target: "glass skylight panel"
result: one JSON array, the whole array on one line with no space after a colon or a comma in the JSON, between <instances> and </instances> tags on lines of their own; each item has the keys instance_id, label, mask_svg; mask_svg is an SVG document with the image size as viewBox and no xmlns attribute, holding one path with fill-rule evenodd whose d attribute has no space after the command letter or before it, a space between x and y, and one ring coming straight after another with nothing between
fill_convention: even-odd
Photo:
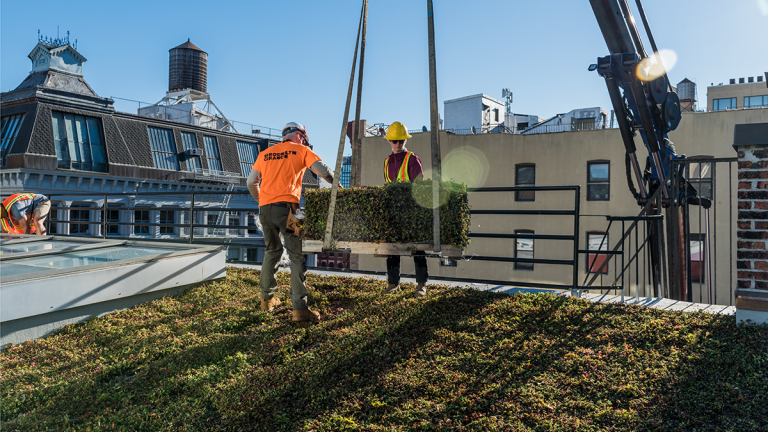
<instances>
[{"instance_id":1,"label":"glass skylight panel","mask_svg":"<svg viewBox=\"0 0 768 432\"><path fill-rule=\"evenodd\" d=\"M171 253L179 249L169 248L159 248L128 246L116 246L98 249L70 252L27 258L21 258L3 263L2 276L10 276L57 269L67 269L96 264L113 262L156 255Z\"/></svg>"}]
</instances>

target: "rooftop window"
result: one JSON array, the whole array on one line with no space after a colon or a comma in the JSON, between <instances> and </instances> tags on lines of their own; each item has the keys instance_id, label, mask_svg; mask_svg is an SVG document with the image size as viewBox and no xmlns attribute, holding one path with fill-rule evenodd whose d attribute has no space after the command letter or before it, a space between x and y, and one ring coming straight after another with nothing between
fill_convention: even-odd
<instances>
[{"instance_id":1,"label":"rooftop window","mask_svg":"<svg viewBox=\"0 0 768 432\"><path fill-rule=\"evenodd\" d=\"M15 141L24 118L24 114L18 114L9 116L2 117L2 127L0 135L0 157L2 166L5 166L5 160L7 155L10 151Z\"/></svg>"},{"instance_id":2,"label":"rooftop window","mask_svg":"<svg viewBox=\"0 0 768 432\"><path fill-rule=\"evenodd\" d=\"M54 140L58 164L58 168L102 172L107 172L107 160L100 118L82 116L54 111L52 115L52 123Z\"/></svg>"},{"instance_id":3,"label":"rooftop window","mask_svg":"<svg viewBox=\"0 0 768 432\"><path fill-rule=\"evenodd\" d=\"M181 132L182 143L185 150L189 150L198 149L198 147L195 134L188 132ZM202 167L200 157L192 155L187 155L186 157L187 171L196 172L202 172Z\"/></svg>"},{"instance_id":4,"label":"rooftop window","mask_svg":"<svg viewBox=\"0 0 768 432\"><path fill-rule=\"evenodd\" d=\"M176 149L173 130L153 127L148 127L151 148L155 167L162 169L177 171L179 170L178 154Z\"/></svg>"},{"instance_id":5,"label":"rooftop window","mask_svg":"<svg viewBox=\"0 0 768 432\"><path fill-rule=\"evenodd\" d=\"M210 171L221 173L223 172L217 141L216 137L212 136L204 136L204 142L206 154L207 155L208 167Z\"/></svg>"},{"instance_id":6,"label":"rooftop window","mask_svg":"<svg viewBox=\"0 0 768 432\"><path fill-rule=\"evenodd\" d=\"M241 169L241 173L244 177L248 176L252 168L255 163L258 152L258 148L256 144L251 142L238 141L236 142L239 156Z\"/></svg>"}]
</instances>

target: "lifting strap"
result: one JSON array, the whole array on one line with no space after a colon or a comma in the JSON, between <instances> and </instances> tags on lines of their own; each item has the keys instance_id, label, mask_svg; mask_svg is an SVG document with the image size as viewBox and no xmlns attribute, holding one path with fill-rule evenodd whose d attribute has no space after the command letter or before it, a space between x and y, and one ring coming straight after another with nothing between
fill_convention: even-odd
<instances>
[{"instance_id":1,"label":"lifting strap","mask_svg":"<svg viewBox=\"0 0 768 432\"><path fill-rule=\"evenodd\" d=\"M341 171L347 125L354 82L354 75L356 68L359 47L362 33L364 42L365 36L364 32L365 28L364 24L367 20L367 16L368 0L363 0L362 8L357 37L353 58L353 62L347 96L340 137L334 177L331 190L331 201L328 212L328 217L326 223L325 234L323 244L323 248L327 249L331 248L332 233L336 202ZM358 132L354 132L352 142L354 146L356 136ZM354 185L354 179L351 179L350 186ZM362 76L362 59L360 75Z\"/></svg>"}]
</instances>

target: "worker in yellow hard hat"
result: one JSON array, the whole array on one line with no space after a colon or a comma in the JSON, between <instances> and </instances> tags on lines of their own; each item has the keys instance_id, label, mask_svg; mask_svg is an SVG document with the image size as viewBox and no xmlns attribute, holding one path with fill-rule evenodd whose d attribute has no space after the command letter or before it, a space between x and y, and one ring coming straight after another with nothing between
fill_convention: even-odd
<instances>
[{"instance_id":1,"label":"worker in yellow hard hat","mask_svg":"<svg viewBox=\"0 0 768 432\"><path fill-rule=\"evenodd\" d=\"M419 157L406 149L407 139L412 137L403 123L394 121L389 127L385 137L392 147L392 152L384 162L384 176L386 182L412 182L419 178L423 178L423 169ZM415 296L422 297L427 295L426 284L428 280L428 269L426 257L424 252L417 251L413 254L417 284ZM401 257L397 255L387 256L388 293L393 294L400 290L400 265Z\"/></svg>"}]
</instances>

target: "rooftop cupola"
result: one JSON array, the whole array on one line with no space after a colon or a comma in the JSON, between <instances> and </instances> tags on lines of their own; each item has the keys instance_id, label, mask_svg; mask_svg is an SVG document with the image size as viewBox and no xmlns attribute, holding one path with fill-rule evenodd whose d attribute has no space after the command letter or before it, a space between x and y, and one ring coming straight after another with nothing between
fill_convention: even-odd
<instances>
[{"instance_id":1,"label":"rooftop cupola","mask_svg":"<svg viewBox=\"0 0 768 432\"><path fill-rule=\"evenodd\" d=\"M70 44L68 31L66 37L53 39L41 36L38 31L38 43L28 56L32 62L32 73L41 72L52 70L57 72L70 74L82 77L82 64L88 60L76 50L76 42L74 45Z\"/></svg>"}]
</instances>

